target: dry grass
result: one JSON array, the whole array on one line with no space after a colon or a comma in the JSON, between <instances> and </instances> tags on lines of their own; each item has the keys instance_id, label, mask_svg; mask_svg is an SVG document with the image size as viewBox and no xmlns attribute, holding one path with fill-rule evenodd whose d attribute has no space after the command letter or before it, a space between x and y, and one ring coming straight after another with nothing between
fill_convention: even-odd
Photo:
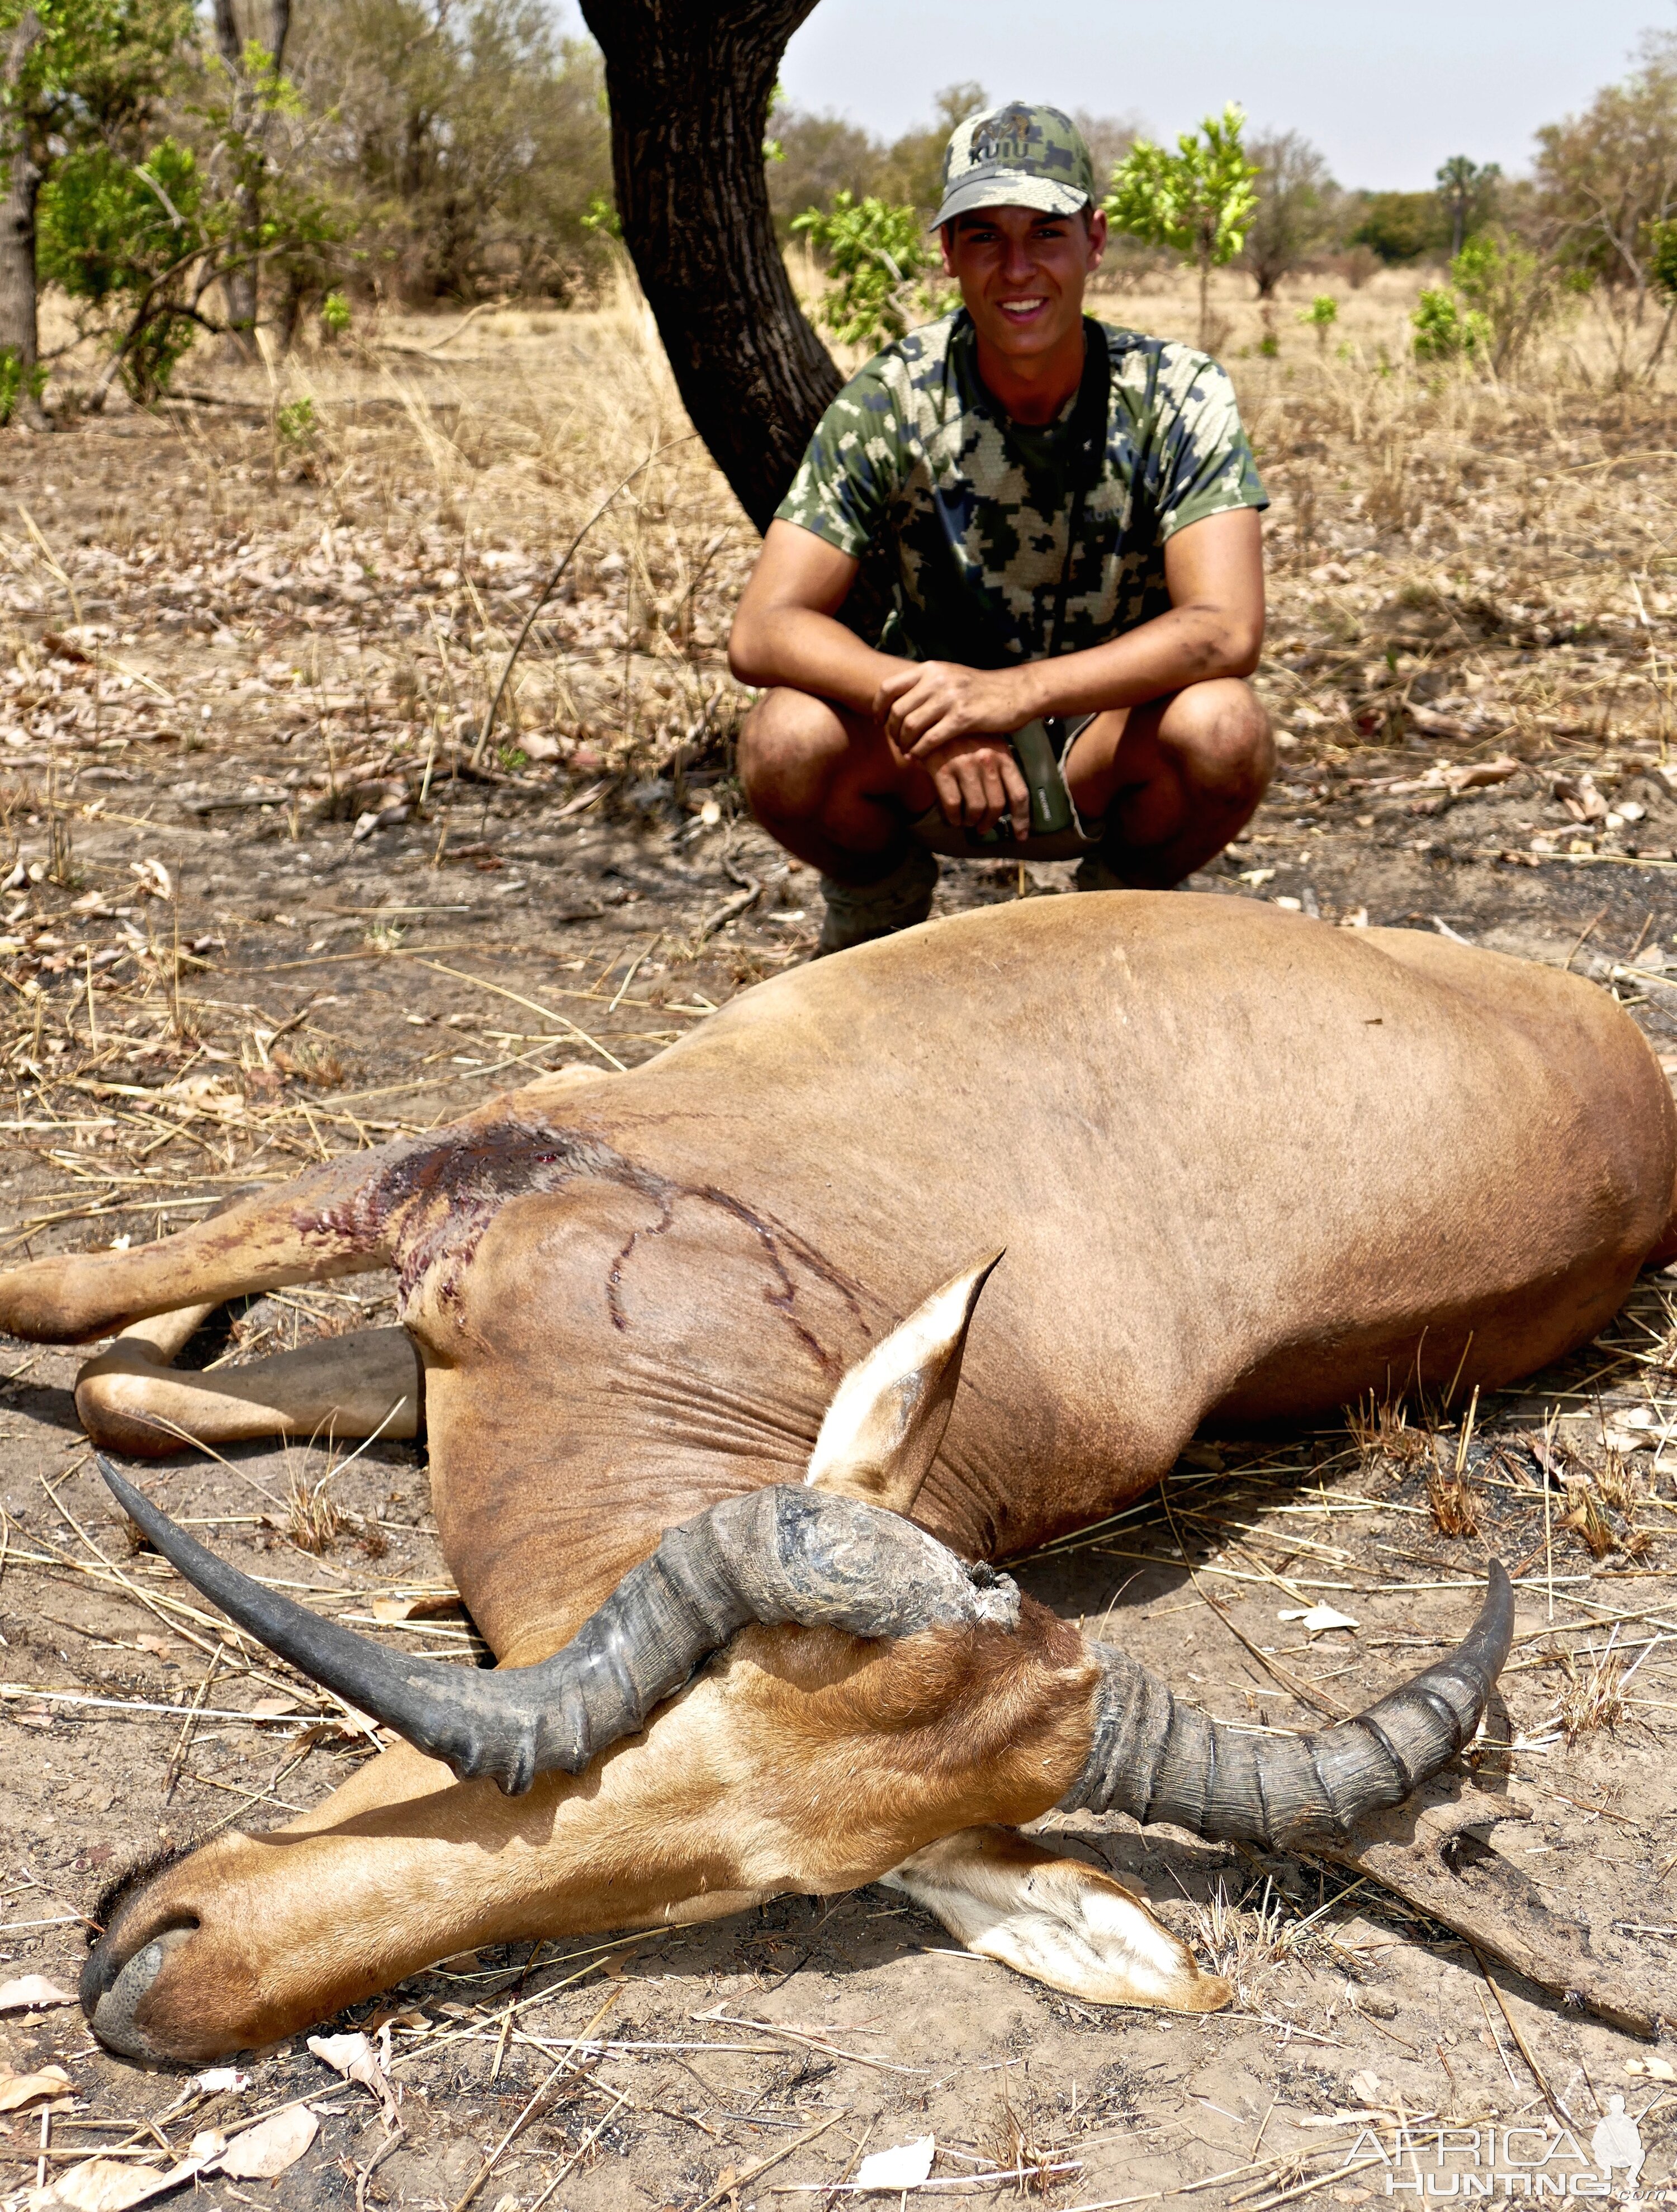
<instances>
[{"instance_id":1,"label":"dry grass","mask_svg":"<svg viewBox=\"0 0 1677 2212\"><path fill-rule=\"evenodd\" d=\"M1322 1924L1337 1899L1306 1915L1296 1911L1270 1875L1233 1898L1220 1878L1209 1901L1194 1906L1192 1916L1194 1948L1210 1961L1213 1971L1230 1984L1241 2010L1262 2012L1267 1983L1279 1968L1334 1963Z\"/></svg>"},{"instance_id":2,"label":"dry grass","mask_svg":"<svg viewBox=\"0 0 1677 2212\"><path fill-rule=\"evenodd\" d=\"M1426 1496L1435 1524L1442 1534L1451 1537L1473 1537L1480 1533L1479 1502L1473 1484L1465 1474L1446 1470L1435 1461L1426 1473Z\"/></svg>"},{"instance_id":3,"label":"dry grass","mask_svg":"<svg viewBox=\"0 0 1677 2212\"><path fill-rule=\"evenodd\" d=\"M329 1486L337 1469L329 1463L326 1472L311 1482L305 1468L294 1469L289 1491L284 1534L301 1550L318 1556L330 1550L346 1524L345 1516L330 1493Z\"/></svg>"},{"instance_id":4,"label":"dry grass","mask_svg":"<svg viewBox=\"0 0 1677 2212\"><path fill-rule=\"evenodd\" d=\"M1018 2083L1005 2079L998 2096L993 2123L984 2148L1000 2172L1015 2176L1009 2194L1045 2197L1054 2192L1061 2177L1052 2171L1062 2145L1049 2136L1045 2115L1038 2111L1035 2088L1028 2077Z\"/></svg>"},{"instance_id":5,"label":"dry grass","mask_svg":"<svg viewBox=\"0 0 1677 2212\"><path fill-rule=\"evenodd\" d=\"M1570 1745L1582 1735L1601 1729L1615 1729L1626 1714L1622 1691L1626 1671L1625 1662L1609 1654L1591 1660L1586 1667L1581 1667L1573 1654L1566 1653L1561 1657L1566 1677L1559 1701L1559 1723Z\"/></svg>"},{"instance_id":6,"label":"dry grass","mask_svg":"<svg viewBox=\"0 0 1677 2212\"><path fill-rule=\"evenodd\" d=\"M1410 1426L1408 1405L1401 1399L1385 1398L1376 1402L1373 1393L1346 1411L1348 1435L1369 1472L1407 1472L1433 1455L1433 1443L1426 1431Z\"/></svg>"},{"instance_id":7,"label":"dry grass","mask_svg":"<svg viewBox=\"0 0 1677 2212\"><path fill-rule=\"evenodd\" d=\"M1556 1524L1577 1534L1593 1559L1604 1559L1618 1541L1595 1492L1584 1478L1568 1479L1565 1486L1568 1510Z\"/></svg>"}]
</instances>

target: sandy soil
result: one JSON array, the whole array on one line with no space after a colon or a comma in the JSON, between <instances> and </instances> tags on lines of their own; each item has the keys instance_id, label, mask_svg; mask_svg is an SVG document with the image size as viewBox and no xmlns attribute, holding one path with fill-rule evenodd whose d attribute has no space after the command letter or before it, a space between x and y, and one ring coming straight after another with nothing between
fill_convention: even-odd
<instances>
[{"instance_id":1,"label":"sandy soil","mask_svg":"<svg viewBox=\"0 0 1677 2212\"><path fill-rule=\"evenodd\" d=\"M148 1237L324 1153L436 1124L534 1067L646 1058L748 983L809 953L816 888L740 817L727 747L739 704L719 649L751 537L695 446L674 447L587 543L520 661L510 716L477 742L508 645L556 554L599 494L683 425L646 327L629 304L594 317L486 317L436 353L447 326L392 326L363 351L258 374L195 364L192 404L0 444L0 864L21 869L0 908L6 1077L0 1258ZM1397 2125L1568 2124L1585 2150L1612 2094L1642 2118L1648 2189L1672 2172L1671 2069L1655 2048L1502 1969L1376 1885L1310 1859L1221 1849L1117 1820L1072 1821L1069 1844L1130 1879L1240 1991L1235 2010L1200 2022L1082 2007L957 1953L938 1925L884 1892L782 1903L712 1928L553 1955L521 1948L453 1960L333 2027L381 2035L400 2132L300 2043L252 2058L233 2088L143 2074L100 2054L70 2007L0 2018L0 2067L66 2071L44 2141L39 2100L0 2113L0 2184L18 2194L119 2145L129 2164L307 2098L319 2133L277 2182L204 2180L207 2203L747 2207L853 2172L866 2153L933 2135L937 2178L1072 2206L1199 2195L1252 2212L1318 2187L1338 2203L1382 2196ZM1229 342L1270 487L1274 612L1263 686L1285 732L1281 775L1251 834L1194 888L1450 933L1590 974L1677 1053L1668 599L1673 478L1656 398L1422 384L1379 371L1407 303L1393 285L1352 302L1352 359L1286 332L1279 362L1258 357L1251 310ZM1154 1504L1019 1570L1033 1592L1110 1632L1216 1711L1309 1726L1326 1699L1354 1706L1461 1632L1492 1552L1525 1570L1498 1749L1455 1786L1487 1792L1488 1845L1661 2012L1677 2016L1669 1589L1677 1325L1668 1279L1649 1279L1601 1344L1518 1394L1390 1425L1207 1440L1170 1486L1194 1574ZM1 1979L39 1972L70 1990L108 1881L157 1845L317 1802L365 1752L303 1683L218 1647L215 1622L151 1555L131 1553L73 1419L73 1353L9 1346L0 1378ZM316 1591L346 1618L447 1587L419 1455L377 1443L356 1458L301 1449L178 1462L167 1497L233 1559ZM368 1278L259 1299L196 1343L198 1364L389 1317L388 1285ZM940 906L1065 894L1069 870L954 866ZM447 1613L371 1632L467 1655L471 1626ZM1104 309L1179 329L1182 301L1158 295ZM1326 1600L1358 1624L1315 1634L1287 1616Z\"/></svg>"}]
</instances>

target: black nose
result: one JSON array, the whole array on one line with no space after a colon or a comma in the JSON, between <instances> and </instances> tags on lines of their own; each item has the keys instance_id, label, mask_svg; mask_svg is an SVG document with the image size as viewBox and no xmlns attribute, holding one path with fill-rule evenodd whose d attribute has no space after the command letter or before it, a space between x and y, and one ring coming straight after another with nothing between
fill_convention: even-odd
<instances>
[{"instance_id":1,"label":"black nose","mask_svg":"<svg viewBox=\"0 0 1677 2212\"><path fill-rule=\"evenodd\" d=\"M90 1953L80 1979L79 1996L88 2022L100 2042L117 2054L148 2064L170 2063L172 2055L155 2045L134 2016L149 1990L169 1952L191 1941L197 1922L164 1928L125 1958L120 1946L108 1936Z\"/></svg>"}]
</instances>

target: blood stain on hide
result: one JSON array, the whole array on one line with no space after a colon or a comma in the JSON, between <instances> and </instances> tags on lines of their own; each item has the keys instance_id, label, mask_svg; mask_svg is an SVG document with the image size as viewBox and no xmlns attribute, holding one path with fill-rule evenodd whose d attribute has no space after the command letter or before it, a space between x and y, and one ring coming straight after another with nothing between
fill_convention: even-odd
<instances>
[{"instance_id":1,"label":"blood stain on hide","mask_svg":"<svg viewBox=\"0 0 1677 2212\"><path fill-rule=\"evenodd\" d=\"M606 1306L614 1329L627 1333L629 1324L622 1297L625 1269L641 1239L662 1236L673 1224L677 1203L687 1199L717 1209L750 1231L771 1273L763 1297L781 1315L823 1374L838 1375L842 1364L797 1313L797 1268L840 1296L865 1334L871 1334L861 1288L795 1232L714 1186L682 1182L629 1160L601 1138L545 1122L501 1120L487 1128L465 1127L390 1146L385 1164L341 1205L298 1212L293 1218L302 1235L392 1244L403 1311L433 1279L438 1302L463 1322L461 1279L494 1218L510 1200L533 1194L553 1194L580 1180L607 1182L635 1193L658 1210L652 1225L631 1231L607 1273Z\"/></svg>"}]
</instances>

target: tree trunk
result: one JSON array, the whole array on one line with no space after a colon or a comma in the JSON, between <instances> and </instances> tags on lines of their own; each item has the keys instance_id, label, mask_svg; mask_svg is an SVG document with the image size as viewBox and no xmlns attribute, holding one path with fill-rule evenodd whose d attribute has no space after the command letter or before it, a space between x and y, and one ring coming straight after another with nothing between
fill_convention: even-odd
<instances>
[{"instance_id":1,"label":"tree trunk","mask_svg":"<svg viewBox=\"0 0 1677 2212\"><path fill-rule=\"evenodd\" d=\"M21 375L10 419L15 424L33 429L49 427L33 385L38 356L36 251L36 209L43 173L32 144L27 117L22 111L19 86L27 57L44 33L33 9L28 9L13 33L3 68L4 105L0 109L0 159L4 161L6 185L0 207L0 347L15 355Z\"/></svg>"},{"instance_id":2,"label":"tree trunk","mask_svg":"<svg viewBox=\"0 0 1677 2212\"><path fill-rule=\"evenodd\" d=\"M231 0L215 0L215 22L217 47L228 73L234 128L248 142L254 161L260 156L264 120L256 90L245 65L245 42L240 37ZM222 279L234 343L244 358L252 358L258 309L258 267L253 258L229 272ZM261 189L253 174L239 191L240 230L253 240L259 233L262 216ZM290 23L291 0L272 0L269 48L276 74L281 67Z\"/></svg>"},{"instance_id":3,"label":"tree trunk","mask_svg":"<svg viewBox=\"0 0 1677 2212\"><path fill-rule=\"evenodd\" d=\"M614 179L623 234L690 418L754 523L763 530L787 489L819 415L841 387L839 373L799 307L773 231L762 151L770 98L784 45L816 0L582 0L582 13L604 52L611 113Z\"/></svg>"},{"instance_id":4,"label":"tree trunk","mask_svg":"<svg viewBox=\"0 0 1677 2212\"><path fill-rule=\"evenodd\" d=\"M230 0L215 0L214 15L217 47L228 72L233 128L242 134L248 131L248 93L243 59L243 44ZM257 273L253 261L228 271L222 279L226 299L230 343L241 359L253 358L253 337L257 313ZM259 199L249 186L240 193L240 228L252 232L259 221Z\"/></svg>"}]
</instances>

